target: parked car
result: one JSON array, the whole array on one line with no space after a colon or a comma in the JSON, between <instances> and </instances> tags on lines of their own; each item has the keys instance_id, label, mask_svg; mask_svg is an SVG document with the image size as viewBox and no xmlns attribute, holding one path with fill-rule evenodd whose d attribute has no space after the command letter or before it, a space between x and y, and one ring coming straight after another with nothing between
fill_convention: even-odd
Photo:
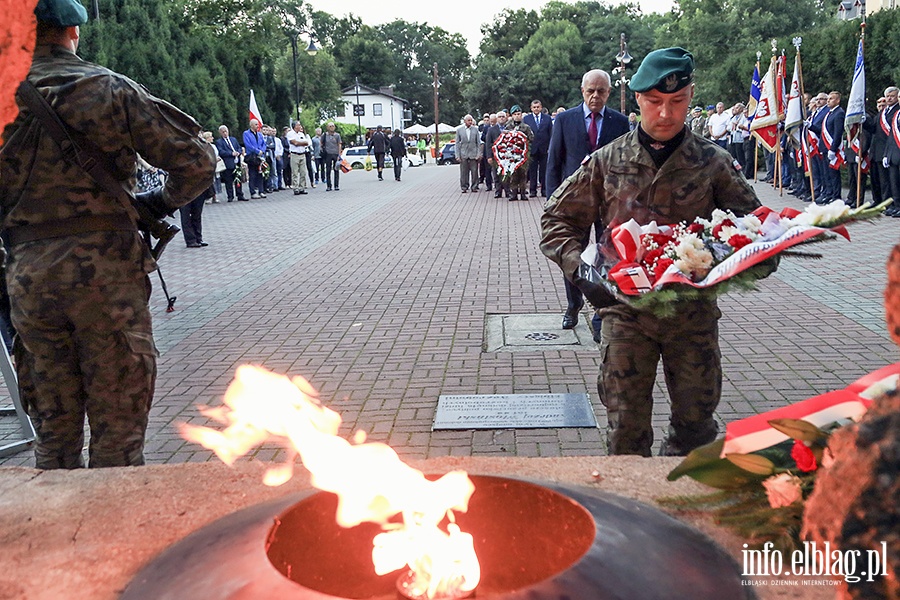
<instances>
[{"instance_id":1,"label":"parked car","mask_svg":"<svg viewBox=\"0 0 900 600\"><path fill-rule=\"evenodd\" d=\"M420 166L424 164L424 161L418 153L414 152L415 153L407 153L406 158L409 162L409 166L414 167Z\"/></svg>"},{"instance_id":2,"label":"parked car","mask_svg":"<svg viewBox=\"0 0 900 600\"><path fill-rule=\"evenodd\" d=\"M456 156L455 149L455 142L449 142L444 145L437 161L437 165L452 164L458 164L459 162Z\"/></svg>"},{"instance_id":3,"label":"parked car","mask_svg":"<svg viewBox=\"0 0 900 600\"><path fill-rule=\"evenodd\" d=\"M363 169L365 166L366 158L368 154L368 150L366 146L358 146L354 147L345 148L341 154L341 158L349 162L352 169ZM393 161L390 154L385 154L385 168L393 168ZM374 168L375 160L374 153L370 155L373 166Z\"/></svg>"}]
</instances>

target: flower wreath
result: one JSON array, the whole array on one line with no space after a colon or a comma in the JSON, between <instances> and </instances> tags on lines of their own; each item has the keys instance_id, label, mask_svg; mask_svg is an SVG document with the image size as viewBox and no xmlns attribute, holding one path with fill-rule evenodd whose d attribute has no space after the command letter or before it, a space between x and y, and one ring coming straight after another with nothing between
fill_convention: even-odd
<instances>
[{"instance_id":1,"label":"flower wreath","mask_svg":"<svg viewBox=\"0 0 900 600\"><path fill-rule=\"evenodd\" d=\"M493 145L493 155L501 170L501 175L504 180L509 178L515 171L527 162L529 155L529 147L527 135L521 131L517 130L502 131L500 136Z\"/></svg>"}]
</instances>

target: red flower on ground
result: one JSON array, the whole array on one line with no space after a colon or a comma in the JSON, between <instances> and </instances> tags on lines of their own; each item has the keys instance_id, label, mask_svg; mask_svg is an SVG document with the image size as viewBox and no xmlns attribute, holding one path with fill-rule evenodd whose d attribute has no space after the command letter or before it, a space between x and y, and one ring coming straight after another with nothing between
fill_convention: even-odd
<instances>
[{"instance_id":1,"label":"red flower on ground","mask_svg":"<svg viewBox=\"0 0 900 600\"><path fill-rule=\"evenodd\" d=\"M791 451L791 456L797 464L798 469L804 472L811 472L817 469L816 459L811 449L799 440L795 440L794 444Z\"/></svg>"},{"instance_id":2,"label":"red flower on ground","mask_svg":"<svg viewBox=\"0 0 900 600\"><path fill-rule=\"evenodd\" d=\"M738 250L753 242L749 237L741 234L736 234L731 236L728 240L728 244Z\"/></svg>"}]
</instances>

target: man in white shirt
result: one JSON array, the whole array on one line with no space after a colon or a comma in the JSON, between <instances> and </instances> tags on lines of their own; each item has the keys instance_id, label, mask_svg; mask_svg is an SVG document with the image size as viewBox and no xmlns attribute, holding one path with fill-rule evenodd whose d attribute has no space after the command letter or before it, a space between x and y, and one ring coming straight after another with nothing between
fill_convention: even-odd
<instances>
[{"instance_id":1,"label":"man in white shirt","mask_svg":"<svg viewBox=\"0 0 900 600\"><path fill-rule=\"evenodd\" d=\"M311 145L311 139L304 133L302 125L299 121L292 122L292 130L287 133L287 139L290 146L290 158L292 178L292 186L294 195L303 195L307 194L306 169L306 154L309 150Z\"/></svg>"},{"instance_id":2,"label":"man in white shirt","mask_svg":"<svg viewBox=\"0 0 900 600\"><path fill-rule=\"evenodd\" d=\"M724 149L727 149L728 137L729 133L728 128L730 121L732 115L725 112L725 108L724 103L720 102L716 105L716 112L708 117L707 125L710 134L710 138Z\"/></svg>"}]
</instances>

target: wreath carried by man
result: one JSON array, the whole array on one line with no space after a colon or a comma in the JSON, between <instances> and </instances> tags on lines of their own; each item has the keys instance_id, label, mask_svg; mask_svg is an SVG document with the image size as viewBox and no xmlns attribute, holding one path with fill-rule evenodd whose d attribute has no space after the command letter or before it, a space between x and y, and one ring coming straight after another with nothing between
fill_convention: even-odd
<instances>
[{"instance_id":1,"label":"wreath carried by man","mask_svg":"<svg viewBox=\"0 0 900 600\"><path fill-rule=\"evenodd\" d=\"M503 181L508 180L511 175L528 161L529 153L528 137L524 132L517 130L504 130L495 142L492 149L494 158L500 168L500 174Z\"/></svg>"}]
</instances>

